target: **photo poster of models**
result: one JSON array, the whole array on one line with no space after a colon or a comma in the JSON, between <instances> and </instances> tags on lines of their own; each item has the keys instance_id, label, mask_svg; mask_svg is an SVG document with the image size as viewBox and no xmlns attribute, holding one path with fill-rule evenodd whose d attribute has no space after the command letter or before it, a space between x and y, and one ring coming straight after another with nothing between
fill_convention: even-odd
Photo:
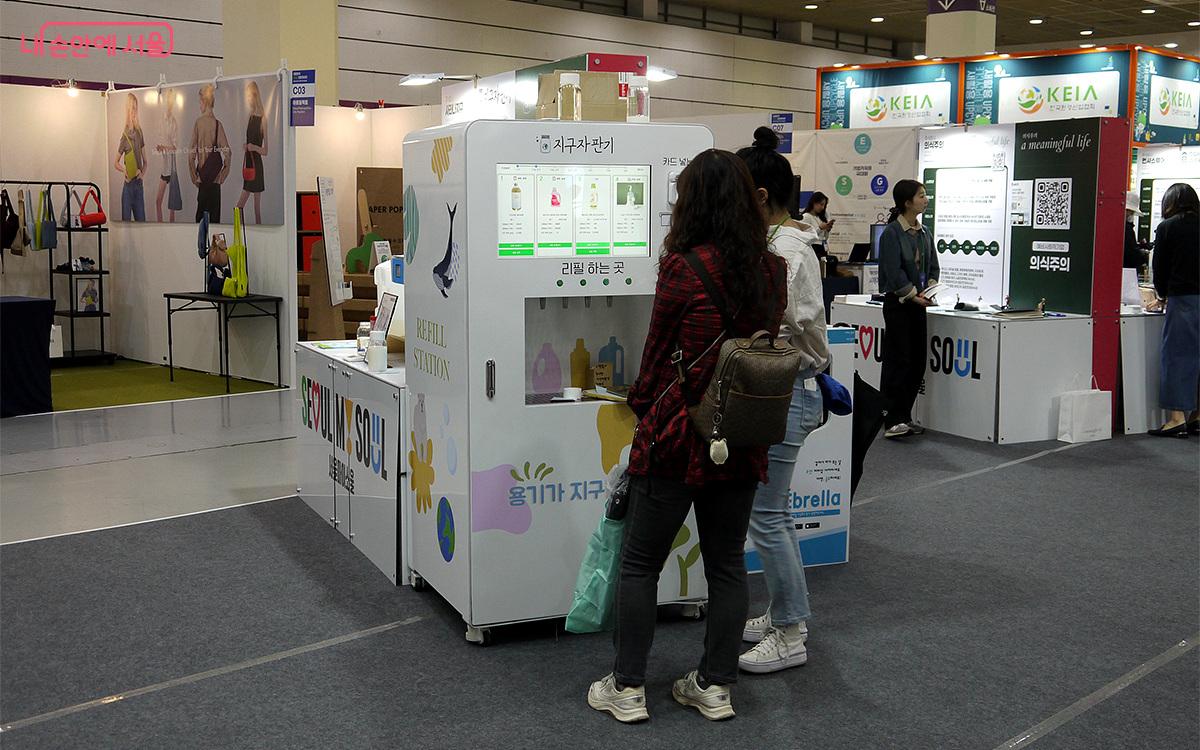
<instances>
[{"instance_id":1,"label":"photo poster of models","mask_svg":"<svg viewBox=\"0 0 1200 750\"><path fill-rule=\"evenodd\" d=\"M232 224L234 207L241 206L244 224L280 225L284 224L283 111L283 85L277 74L270 74L121 90L108 93L106 158L109 180L104 202L107 215L112 221L196 223L207 210L211 224Z\"/></svg>"}]
</instances>

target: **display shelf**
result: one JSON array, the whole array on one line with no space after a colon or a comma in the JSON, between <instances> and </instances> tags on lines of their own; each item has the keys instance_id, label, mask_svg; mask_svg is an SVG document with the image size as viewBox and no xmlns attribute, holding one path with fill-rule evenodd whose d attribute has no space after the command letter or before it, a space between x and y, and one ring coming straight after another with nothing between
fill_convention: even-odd
<instances>
[{"instance_id":1,"label":"display shelf","mask_svg":"<svg viewBox=\"0 0 1200 750\"><path fill-rule=\"evenodd\" d=\"M75 271L71 270L55 269L51 273L58 275L63 275L79 277L98 276L106 276L111 274L111 272L107 270Z\"/></svg>"},{"instance_id":2,"label":"display shelf","mask_svg":"<svg viewBox=\"0 0 1200 750\"><path fill-rule=\"evenodd\" d=\"M50 358L51 367L74 367L101 364L110 364L114 363L118 355L112 352L90 349L88 350L77 350L71 354L56 358Z\"/></svg>"},{"instance_id":3,"label":"display shelf","mask_svg":"<svg viewBox=\"0 0 1200 750\"><path fill-rule=\"evenodd\" d=\"M67 226L55 228L60 235L54 248L45 248L49 296L52 300L66 302L68 308L55 310L55 317L68 319L69 347L64 350L65 357L53 360L54 365L104 362L111 363L116 356L106 350L106 319L112 316L106 309L106 296L105 282L110 273L105 267L104 253L105 237L109 231L108 226L77 227ZM101 187L93 182L69 181L0 180L0 184L15 185L20 189L37 187L49 195L60 188L64 194L64 212L70 216L78 216L81 209L76 188L95 193L97 201L102 205ZM77 332L75 323L77 319L98 319L98 349L81 350L77 346ZM94 288L97 311L87 312L78 310L80 299L75 279L93 279L89 284ZM96 267L88 271L70 270L79 252L94 253ZM76 246L75 242L85 242L80 236L94 235L94 250ZM56 293L56 285L60 290L63 285L55 283L55 278L67 279L65 300ZM59 262L58 251L65 251L66 263ZM92 248L92 240L87 240L87 247Z\"/></svg>"}]
</instances>

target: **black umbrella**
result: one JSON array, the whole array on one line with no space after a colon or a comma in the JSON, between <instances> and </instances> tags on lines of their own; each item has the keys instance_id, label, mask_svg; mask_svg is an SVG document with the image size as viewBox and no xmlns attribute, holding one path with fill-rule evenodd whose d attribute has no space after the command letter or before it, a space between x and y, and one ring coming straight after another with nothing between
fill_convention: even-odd
<instances>
[{"instance_id":1,"label":"black umbrella","mask_svg":"<svg viewBox=\"0 0 1200 750\"><path fill-rule=\"evenodd\" d=\"M854 409L852 421L851 474L851 504L862 474L865 456L882 426L886 411L884 398L879 391L864 381L856 371L854 378L854 388L853 395Z\"/></svg>"}]
</instances>

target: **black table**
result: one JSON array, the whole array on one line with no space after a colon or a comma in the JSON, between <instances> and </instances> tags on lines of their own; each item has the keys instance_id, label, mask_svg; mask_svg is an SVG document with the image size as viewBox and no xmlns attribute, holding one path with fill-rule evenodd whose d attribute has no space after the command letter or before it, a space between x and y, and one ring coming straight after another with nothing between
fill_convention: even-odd
<instances>
[{"instance_id":1,"label":"black table","mask_svg":"<svg viewBox=\"0 0 1200 750\"><path fill-rule=\"evenodd\" d=\"M0 300L0 360L3 364L3 374L0 378L0 418L53 411L49 356L50 332L54 317L54 301L50 299L16 296L2 296Z\"/></svg>"},{"instance_id":2,"label":"black table","mask_svg":"<svg viewBox=\"0 0 1200 750\"><path fill-rule=\"evenodd\" d=\"M218 314L218 335L220 351L220 374L225 379L226 393L230 393L230 376L228 323L230 319L271 317L275 319L275 326L277 357L277 386L282 387L281 333L279 308L283 298L277 296L252 294L238 299L205 293L189 292L171 292L163 294L167 304L168 328L168 350L170 378L173 382L173 342L172 317L176 312L216 310ZM254 311L236 314L235 310L242 305ZM172 301L183 301L182 305L175 307Z\"/></svg>"}]
</instances>

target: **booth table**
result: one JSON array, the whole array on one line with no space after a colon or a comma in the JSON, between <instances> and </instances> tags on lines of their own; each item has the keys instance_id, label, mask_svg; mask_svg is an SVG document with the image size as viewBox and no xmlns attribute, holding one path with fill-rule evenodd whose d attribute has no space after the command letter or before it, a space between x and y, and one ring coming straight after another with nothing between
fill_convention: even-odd
<instances>
[{"instance_id":1,"label":"booth table","mask_svg":"<svg viewBox=\"0 0 1200 750\"><path fill-rule=\"evenodd\" d=\"M381 373L369 372L352 341L302 342L295 347L297 382L297 437L299 448L299 481L297 490L302 499L377 566L395 584L406 583L409 575L401 551L401 530L406 528L401 501L406 473L402 457L407 451L405 371L402 355L389 355L389 368Z\"/></svg>"},{"instance_id":2,"label":"booth table","mask_svg":"<svg viewBox=\"0 0 1200 750\"><path fill-rule=\"evenodd\" d=\"M234 298L205 293L187 292L169 292L163 294L167 304L168 352L170 379L173 382L173 337L172 318L175 313L186 311L202 311L215 310L218 314L218 335L220 352L219 369L225 380L226 393L230 392L229 339L228 324L230 319L272 317L275 322L277 361L277 386L282 387L282 368L280 317L279 309L282 298L277 296L254 294L239 298ZM249 307L252 312L234 313L239 306ZM177 308L172 301L183 301Z\"/></svg>"},{"instance_id":3,"label":"booth table","mask_svg":"<svg viewBox=\"0 0 1200 750\"><path fill-rule=\"evenodd\" d=\"M4 367L4 374L0 381L0 418L53 411L50 371L50 334L54 316L54 301L50 299L15 296L0 297L0 360Z\"/></svg>"},{"instance_id":4,"label":"booth table","mask_svg":"<svg viewBox=\"0 0 1200 750\"><path fill-rule=\"evenodd\" d=\"M1161 366L1161 343L1165 317L1163 313L1144 312L1122 313L1120 321L1120 336L1122 403L1125 434L1144 433L1153 428L1157 428L1165 422L1165 415L1159 404L1159 386Z\"/></svg>"},{"instance_id":5,"label":"booth table","mask_svg":"<svg viewBox=\"0 0 1200 750\"><path fill-rule=\"evenodd\" d=\"M984 313L930 308L928 315L927 371L913 414L915 420L930 429L982 441L1014 443L1057 439L1058 397L1062 392L1089 388L1092 369L1092 319L1082 315L1063 315L1027 320L1010 320ZM831 308L830 324L845 323L858 329L857 372L873 387L879 388L885 330L882 305L853 297L836 299Z\"/></svg>"}]
</instances>

